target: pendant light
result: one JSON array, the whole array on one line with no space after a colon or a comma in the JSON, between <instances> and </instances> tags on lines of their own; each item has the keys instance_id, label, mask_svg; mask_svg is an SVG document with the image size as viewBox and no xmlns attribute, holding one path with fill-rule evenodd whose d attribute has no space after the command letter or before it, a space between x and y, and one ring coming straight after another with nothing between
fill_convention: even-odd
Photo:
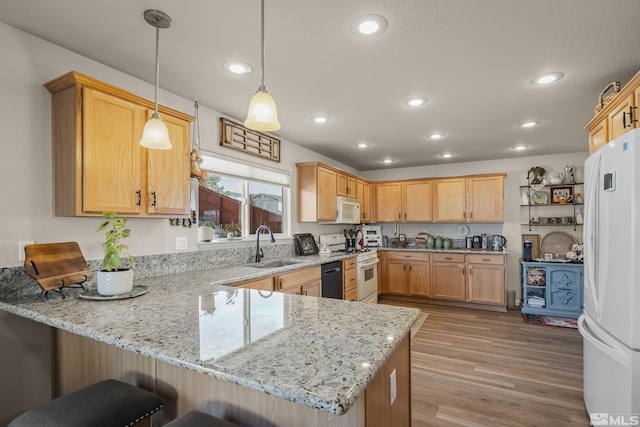
<instances>
[{"instance_id":1,"label":"pendant light","mask_svg":"<svg viewBox=\"0 0 640 427\"><path fill-rule=\"evenodd\" d=\"M248 128L259 131L277 131L281 126L277 117L277 111L275 102L267 90L264 84L264 59L265 53L264 30L264 0L261 0L261 84L249 103L248 113L244 125Z\"/></svg>"},{"instance_id":2,"label":"pendant light","mask_svg":"<svg viewBox=\"0 0 640 427\"><path fill-rule=\"evenodd\" d=\"M152 26L156 28L156 55L154 112L145 125L142 137L139 143L142 146L150 149L167 150L172 148L167 127L158 114L158 96L159 74L159 32L160 28L164 29L169 27L172 19L164 12L157 10L149 9L144 12L145 21Z\"/></svg>"}]
</instances>

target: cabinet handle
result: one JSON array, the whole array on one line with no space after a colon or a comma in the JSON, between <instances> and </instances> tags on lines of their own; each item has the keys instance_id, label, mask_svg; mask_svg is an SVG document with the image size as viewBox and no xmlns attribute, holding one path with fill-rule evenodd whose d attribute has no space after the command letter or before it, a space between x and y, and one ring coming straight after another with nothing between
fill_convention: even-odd
<instances>
[{"instance_id":1,"label":"cabinet handle","mask_svg":"<svg viewBox=\"0 0 640 427\"><path fill-rule=\"evenodd\" d=\"M141 190L137 190L139 191L136 191L137 198L137 202L136 204L137 206L141 206Z\"/></svg>"},{"instance_id":2,"label":"cabinet handle","mask_svg":"<svg viewBox=\"0 0 640 427\"><path fill-rule=\"evenodd\" d=\"M471 219L473 219L473 214L474 213L470 212L469 217Z\"/></svg>"},{"instance_id":3,"label":"cabinet handle","mask_svg":"<svg viewBox=\"0 0 640 427\"><path fill-rule=\"evenodd\" d=\"M471 277L472 273L472 268L473 267L469 266L469 274Z\"/></svg>"},{"instance_id":4,"label":"cabinet handle","mask_svg":"<svg viewBox=\"0 0 640 427\"><path fill-rule=\"evenodd\" d=\"M633 110L638 107L631 106L629 107L629 111L628 113L624 112L622 117L623 123L623 128L632 127L633 123L637 121L637 119L634 119L634 112ZM627 113L629 117L629 120L628 125L626 119Z\"/></svg>"},{"instance_id":5,"label":"cabinet handle","mask_svg":"<svg viewBox=\"0 0 640 427\"><path fill-rule=\"evenodd\" d=\"M306 295L304 296L308 295L308 290L307 292L306 290L302 292L302 295Z\"/></svg>"},{"instance_id":6,"label":"cabinet handle","mask_svg":"<svg viewBox=\"0 0 640 427\"><path fill-rule=\"evenodd\" d=\"M463 214L463 218L466 219L467 217L467 215L465 211Z\"/></svg>"},{"instance_id":7,"label":"cabinet handle","mask_svg":"<svg viewBox=\"0 0 640 427\"><path fill-rule=\"evenodd\" d=\"M154 192L156 191L152 192L152 206L155 207L156 205L157 200L156 199L156 192Z\"/></svg>"},{"instance_id":8,"label":"cabinet handle","mask_svg":"<svg viewBox=\"0 0 640 427\"><path fill-rule=\"evenodd\" d=\"M465 275L465 271L464 267L460 267L463 277Z\"/></svg>"},{"instance_id":9,"label":"cabinet handle","mask_svg":"<svg viewBox=\"0 0 640 427\"><path fill-rule=\"evenodd\" d=\"M452 260L452 258L450 257L445 257L444 259L448 260Z\"/></svg>"},{"instance_id":10,"label":"cabinet handle","mask_svg":"<svg viewBox=\"0 0 640 427\"><path fill-rule=\"evenodd\" d=\"M484 258L483 257L482 261L486 261L487 262L492 261L490 259Z\"/></svg>"},{"instance_id":11,"label":"cabinet handle","mask_svg":"<svg viewBox=\"0 0 640 427\"><path fill-rule=\"evenodd\" d=\"M366 212L364 212L362 213L363 219L366 218L367 218L367 216Z\"/></svg>"},{"instance_id":12,"label":"cabinet handle","mask_svg":"<svg viewBox=\"0 0 640 427\"><path fill-rule=\"evenodd\" d=\"M404 216L404 218L407 219L407 215L405 211Z\"/></svg>"},{"instance_id":13,"label":"cabinet handle","mask_svg":"<svg viewBox=\"0 0 640 427\"><path fill-rule=\"evenodd\" d=\"M412 271L412 265L410 265L410 271Z\"/></svg>"}]
</instances>

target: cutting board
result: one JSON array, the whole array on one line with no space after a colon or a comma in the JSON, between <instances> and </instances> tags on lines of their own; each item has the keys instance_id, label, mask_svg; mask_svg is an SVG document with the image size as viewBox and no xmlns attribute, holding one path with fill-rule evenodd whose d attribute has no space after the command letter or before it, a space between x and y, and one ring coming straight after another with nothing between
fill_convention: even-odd
<instances>
[{"instance_id":1,"label":"cutting board","mask_svg":"<svg viewBox=\"0 0 640 427\"><path fill-rule=\"evenodd\" d=\"M44 292L76 284L80 284L92 278L91 272L76 241L62 243L37 244L25 246L25 257L24 266L27 274L35 280Z\"/></svg>"}]
</instances>

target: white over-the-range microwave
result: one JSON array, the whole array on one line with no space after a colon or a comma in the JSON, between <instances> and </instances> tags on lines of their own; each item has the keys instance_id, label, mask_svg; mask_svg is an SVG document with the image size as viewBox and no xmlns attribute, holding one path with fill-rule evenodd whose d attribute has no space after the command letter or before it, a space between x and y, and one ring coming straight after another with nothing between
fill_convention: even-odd
<instances>
[{"instance_id":1,"label":"white over-the-range microwave","mask_svg":"<svg viewBox=\"0 0 640 427\"><path fill-rule=\"evenodd\" d=\"M337 214L336 221L321 222L327 224L360 224L360 208L359 201L356 199L346 197L338 196L337 199Z\"/></svg>"}]
</instances>

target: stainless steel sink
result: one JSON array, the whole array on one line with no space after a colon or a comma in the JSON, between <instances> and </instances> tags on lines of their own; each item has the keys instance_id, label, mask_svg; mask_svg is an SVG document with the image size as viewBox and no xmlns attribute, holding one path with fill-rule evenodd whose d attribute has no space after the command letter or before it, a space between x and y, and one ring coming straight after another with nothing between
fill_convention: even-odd
<instances>
[{"instance_id":1,"label":"stainless steel sink","mask_svg":"<svg viewBox=\"0 0 640 427\"><path fill-rule=\"evenodd\" d=\"M277 268L300 263L303 262L298 260L282 259L277 259L279 260L267 261L248 264L248 266L256 268Z\"/></svg>"}]
</instances>

